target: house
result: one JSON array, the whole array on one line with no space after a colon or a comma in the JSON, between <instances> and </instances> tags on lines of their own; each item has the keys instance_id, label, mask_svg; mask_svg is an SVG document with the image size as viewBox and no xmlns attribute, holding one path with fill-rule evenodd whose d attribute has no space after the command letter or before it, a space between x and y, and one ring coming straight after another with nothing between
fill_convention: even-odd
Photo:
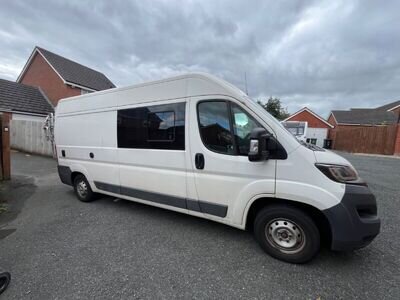
<instances>
[{"instance_id":1,"label":"house","mask_svg":"<svg viewBox=\"0 0 400 300\"><path fill-rule=\"evenodd\" d=\"M1 132L0 137L0 179L10 179L10 146L16 149L20 149L38 153L51 155L52 151L51 145L48 145L45 140L42 129L42 124L45 117L50 113L54 111L54 108L41 89L16 82L0 79L0 128ZM35 126L26 127L27 123L31 124L37 124Z\"/></svg>"},{"instance_id":2,"label":"house","mask_svg":"<svg viewBox=\"0 0 400 300\"><path fill-rule=\"evenodd\" d=\"M104 74L44 49L39 47L35 47L30 56L17 80L18 83L41 88L41 90L51 102L53 106L56 106L59 100L64 98L107 89L116 87Z\"/></svg>"},{"instance_id":3,"label":"house","mask_svg":"<svg viewBox=\"0 0 400 300\"><path fill-rule=\"evenodd\" d=\"M326 139L328 138L328 131L334 126L332 125L320 116L308 108L305 107L300 110L296 112L284 120L283 122L307 122L307 128L305 134L306 141L321 147L323 147Z\"/></svg>"},{"instance_id":4,"label":"house","mask_svg":"<svg viewBox=\"0 0 400 300\"><path fill-rule=\"evenodd\" d=\"M332 110L327 121L334 126L329 133L329 137L333 142L333 149L349 151L350 152L376 153L381 154L400 154L400 101L396 101L376 108L353 108L349 110Z\"/></svg>"},{"instance_id":5,"label":"house","mask_svg":"<svg viewBox=\"0 0 400 300\"><path fill-rule=\"evenodd\" d=\"M40 88L2 79L0 79L0 112L9 115L10 119L19 120L43 120L50 113L55 111L51 103L44 93Z\"/></svg>"}]
</instances>

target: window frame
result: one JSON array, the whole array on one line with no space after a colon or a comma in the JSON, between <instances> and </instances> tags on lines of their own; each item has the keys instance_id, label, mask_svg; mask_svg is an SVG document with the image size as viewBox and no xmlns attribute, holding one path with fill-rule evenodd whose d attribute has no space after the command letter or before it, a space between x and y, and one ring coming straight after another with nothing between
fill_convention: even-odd
<instances>
[{"instance_id":1,"label":"window frame","mask_svg":"<svg viewBox=\"0 0 400 300\"><path fill-rule=\"evenodd\" d=\"M205 100L202 100L197 102L196 106L196 110L198 125L198 131L202 142L205 147L209 150L215 153L232 156L237 156L237 148L236 141L235 137L233 133L233 117L232 115L230 103L232 101L221 99L209 99ZM200 113L199 108L200 104L204 103L208 103L206 102L222 102L226 104L227 106L228 117L229 123L229 130L232 136L232 142L234 153L231 154L229 153L218 151L209 147L205 142L201 133L200 118Z\"/></svg>"},{"instance_id":2,"label":"window frame","mask_svg":"<svg viewBox=\"0 0 400 300\"><path fill-rule=\"evenodd\" d=\"M248 154L244 154L240 153L240 150L239 145L236 140L235 129L234 131L233 125L235 121L234 119L234 115L232 107L232 103L233 104L240 108L246 114L251 118L252 118L261 126L258 128L262 128L266 130L269 132L255 117L241 106L238 104L231 101L229 105L231 113L230 113L232 120L232 131L236 145L236 155L239 156L244 156L248 157Z\"/></svg>"},{"instance_id":3,"label":"window frame","mask_svg":"<svg viewBox=\"0 0 400 300\"><path fill-rule=\"evenodd\" d=\"M254 119L260 124L261 128L264 128L267 132L271 132L259 121L259 117L255 117L255 113L252 113L250 109L245 109L243 106L236 102L229 99L220 99L217 98L213 99L206 99L198 101L196 105L197 122L198 128L198 133L203 144L205 148L214 153L231 156L244 157L249 156L245 154L240 154L235 136L233 127L234 117L232 111L232 104L236 105ZM222 152L212 149L205 143L202 135L200 129L200 122L199 105L205 102L225 102L228 107L229 120L230 130L233 140L234 153L233 154ZM287 160L288 155L284 147L280 144L278 140L274 137L275 142L277 146L276 152L271 155L270 159L275 160Z\"/></svg>"},{"instance_id":4,"label":"window frame","mask_svg":"<svg viewBox=\"0 0 400 300\"><path fill-rule=\"evenodd\" d=\"M187 147L187 140L186 133L188 125L188 119L187 110L188 102L186 101L168 102L166 103L142 103L145 105L138 105L125 107L121 107L116 110L117 114L116 128L117 132L117 148L127 150L150 150L173 151L186 151ZM122 142L120 140L120 130L121 128L119 123L120 117L120 113L123 115L125 111L140 109L145 109L147 108L153 108L153 111L148 110L146 117L142 119L145 123L142 129L146 131L146 137L142 142L144 142L143 147L128 145L126 141ZM174 140L156 140L148 139L149 135L149 115L152 113L163 113L166 112L172 112L174 115ZM176 137L181 137L180 131L177 131L177 125L183 120L183 144L180 144ZM153 147L152 143L157 143L166 145L171 144L173 148ZM166 107L162 109L157 107ZM182 120L180 118L182 112ZM173 144L178 143L177 146Z\"/></svg>"},{"instance_id":5,"label":"window frame","mask_svg":"<svg viewBox=\"0 0 400 300\"><path fill-rule=\"evenodd\" d=\"M209 150L215 153L232 156L249 156L245 154L240 154L239 148L234 131L233 125L234 123L234 117L232 109L232 103L236 105L247 114L253 118L256 122L260 123L253 115L246 110L240 105L230 100L224 99L208 99L204 100L199 100L196 105L196 110L198 125L198 131L202 142L205 147ZM200 128L201 130L200 123L200 116L199 105L206 102L222 102L226 103L228 109L227 109L229 116L228 115L229 123L229 130L232 136L234 153L231 154L215 150L209 147L205 142L201 133ZM261 123L261 128L265 128Z\"/></svg>"}]
</instances>

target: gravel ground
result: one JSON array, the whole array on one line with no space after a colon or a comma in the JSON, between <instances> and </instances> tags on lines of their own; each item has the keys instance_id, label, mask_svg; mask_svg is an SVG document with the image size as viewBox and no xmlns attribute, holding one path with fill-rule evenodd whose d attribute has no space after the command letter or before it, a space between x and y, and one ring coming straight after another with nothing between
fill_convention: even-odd
<instances>
[{"instance_id":1,"label":"gravel ground","mask_svg":"<svg viewBox=\"0 0 400 300\"><path fill-rule=\"evenodd\" d=\"M0 196L8 199L10 212L0 215L0 269L12 272L12 283L1 299L19 299L136 298L140 299L203 298L237 299L244 298L336 299L400 299L400 293L400 204L400 159L342 154L352 162L367 181L378 199L380 215L382 219L382 232L369 247L350 253L335 253L325 250L308 265L292 265L274 259L265 254L256 243L250 233L209 221L127 201L104 198L88 204L77 201L71 188L60 183L56 171L55 162L48 158L12 153L13 181L2 185Z\"/></svg>"}]
</instances>

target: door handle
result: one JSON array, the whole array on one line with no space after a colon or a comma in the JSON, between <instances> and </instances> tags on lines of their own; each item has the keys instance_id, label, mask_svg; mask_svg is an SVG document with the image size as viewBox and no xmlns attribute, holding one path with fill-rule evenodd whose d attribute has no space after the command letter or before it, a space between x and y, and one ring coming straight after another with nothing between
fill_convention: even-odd
<instances>
[{"instance_id":1,"label":"door handle","mask_svg":"<svg viewBox=\"0 0 400 300\"><path fill-rule=\"evenodd\" d=\"M197 169L204 169L205 164L204 155L200 153L197 153L195 156L195 165Z\"/></svg>"}]
</instances>

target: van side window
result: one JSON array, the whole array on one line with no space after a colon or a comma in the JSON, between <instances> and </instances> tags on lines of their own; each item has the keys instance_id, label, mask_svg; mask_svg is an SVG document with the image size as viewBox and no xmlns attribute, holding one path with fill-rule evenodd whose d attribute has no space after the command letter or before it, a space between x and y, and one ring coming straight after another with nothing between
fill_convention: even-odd
<instances>
[{"instance_id":1,"label":"van side window","mask_svg":"<svg viewBox=\"0 0 400 300\"><path fill-rule=\"evenodd\" d=\"M206 147L213 151L225 154L235 154L233 136L231 132L231 126L229 114L229 108L227 102L223 101L207 101L198 103L198 115L201 138Z\"/></svg>"},{"instance_id":2,"label":"van side window","mask_svg":"<svg viewBox=\"0 0 400 300\"><path fill-rule=\"evenodd\" d=\"M185 103L174 103L172 104L160 105L118 110L117 132L118 142L118 148L132 148L153 149L176 150L185 150Z\"/></svg>"},{"instance_id":3,"label":"van side window","mask_svg":"<svg viewBox=\"0 0 400 300\"><path fill-rule=\"evenodd\" d=\"M233 126L235 139L237 146L239 155L248 155L250 143L250 137L251 131L255 128L259 128L263 126L258 122L251 116L245 111L237 105L231 102L231 109L233 117Z\"/></svg>"},{"instance_id":4,"label":"van side window","mask_svg":"<svg viewBox=\"0 0 400 300\"><path fill-rule=\"evenodd\" d=\"M148 131L148 141L173 141L175 138L175 114L173 110L168 112L160 112L148 113L148 121L147 125Z\"/></svg>"}]
</instances>

